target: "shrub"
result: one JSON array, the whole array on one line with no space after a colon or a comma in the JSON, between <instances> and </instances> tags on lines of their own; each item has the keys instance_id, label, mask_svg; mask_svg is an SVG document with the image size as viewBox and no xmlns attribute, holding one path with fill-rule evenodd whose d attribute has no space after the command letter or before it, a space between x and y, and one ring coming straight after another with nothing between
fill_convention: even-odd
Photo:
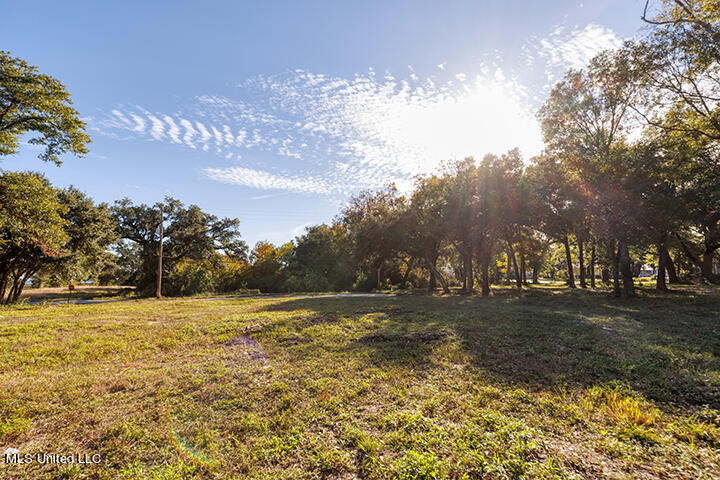
<instances>
[{"instance_id":1,"label":"shrub","mask_svg":"<svg viewBox=\"0 0 720 480\"><path fill-rule=\"evenodd\" d=\"M171 271L166 275L163 290L167 295L176 296L184 296L212 292L216 290L219 284L220 275L218 269L213 266L211 262L206 260L201 261L186 260L176 263Z\"/></svg>"}]
</instances>

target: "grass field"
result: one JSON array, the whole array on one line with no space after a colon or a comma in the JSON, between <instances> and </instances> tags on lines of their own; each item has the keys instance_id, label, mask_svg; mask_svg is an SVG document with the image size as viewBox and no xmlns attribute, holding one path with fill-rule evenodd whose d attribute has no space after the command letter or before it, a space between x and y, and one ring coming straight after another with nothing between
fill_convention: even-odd
<instances>
[{"instance_id":1,"label":"grass field","mask_svg":"<svg viewBox=\"0 0 720 480\"><path fill-rule=\"evenodd\" d=\"M524 291L498 290L492 298L466 297L391 296L380 298L346 297L138 301L85 305L23 306L0 309L0 453L11 447L23 453L99 453L102 461L93 465L0 464L0 479L84 478L105 479L386 478L415 479L446 478L720 478L720 291L688 290L662 295L644 289L638 299L618 300L603 294L548 286Z\"/></svg>"}]
</instances>

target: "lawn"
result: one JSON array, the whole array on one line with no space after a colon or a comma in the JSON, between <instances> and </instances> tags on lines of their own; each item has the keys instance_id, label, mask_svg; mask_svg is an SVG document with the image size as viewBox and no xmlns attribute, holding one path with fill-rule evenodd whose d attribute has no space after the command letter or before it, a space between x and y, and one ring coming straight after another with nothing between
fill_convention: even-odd
<instances>
[{"instance_id":1,"label":"lawn","mask_svg":"<svg viewBox=\"0 0 720 480\"><path fill-rule=\"evenodd\" d=\"M688 289L662 295L643 288L638 299L618 300L605 294L546 286L520 292L500 288L492 298L454 296L320 297L204 300L200 299L142 300L84 305L17 306L0 309L0 453L13 447L21 453L99 453L99 464L0 464L1 479L87 478L98 479L405 478L720 478L720 290Z\"/></svg>"}]
</instances>

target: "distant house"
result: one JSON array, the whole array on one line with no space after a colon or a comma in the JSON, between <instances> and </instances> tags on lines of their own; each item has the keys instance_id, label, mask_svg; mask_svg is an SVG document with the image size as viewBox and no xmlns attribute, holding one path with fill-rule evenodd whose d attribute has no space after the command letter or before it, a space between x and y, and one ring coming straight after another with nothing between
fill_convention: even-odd
<instances>
[{"instance_id":1,"label":"distant house","mask_svg":"<svg viewBox=\"0 0 720 480\"><path fill-rule=\"evenodd\" d=\"M642 265L641 269L638 275L638 278L651 278L655 275L655 271L653 267L649 265L645 264L643 265Z\"/></svg>"}]
</instances>

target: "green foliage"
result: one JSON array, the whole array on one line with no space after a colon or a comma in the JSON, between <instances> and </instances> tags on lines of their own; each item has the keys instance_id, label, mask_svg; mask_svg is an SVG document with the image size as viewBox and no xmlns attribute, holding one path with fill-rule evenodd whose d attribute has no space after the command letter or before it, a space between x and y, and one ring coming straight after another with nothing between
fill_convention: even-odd
<instances>
[{"instance_id":1,"label":"green foliage","mask_svg":"<svg viewBox=\"0 0 720 480\"><path fill-rule=\"evenodd\" d=\"M37 276L41 278L43 284L54 285L62 285L90 280L97 282L103 274L112 276L115 267L113 255L107 251L109 245L117 240L116 225L107 204L95 205L92 200L83 193L73 187L58 191L58 199L67 210L63 217L67 225L65 230L70 240L63 246L62 254L52 262L42 268Z\"/></svg>"},{"instance_id":2,"label":"green foliage","mask_svg":"<svg viewBox=\"0 0 720 480\"><path fill-rule=\"evenodd\" d=\"M112 213L118 225L119 234L123 241L116 246L122 276L135 284L139 292L146 295L155 293L159 244L160 206L162 206L165 229L163 245L163 270L179 282L176 286L168 284L168 293L182 291L202 291L218 285L224 258L242 261L246 258L247 245L240 239L238 219L220 218L204 212L196 205L185 206L178 200L168 197L162 205L148 206L144 204L135 205L128 199L116 201L112 208ZM176 262L195 261L182 266L178 271L174 270ZM203 265L197 269L188 265ZM212 274L209 270L218 270Z\"/></svg>"},{"instance_id":3,"label":"green foliage","mask_svg":"<svg viewBox=\"0 0 720 480\"><path fill-rule=\"evenodd\" d=\"M17 299L25 282L48 261L59 256L69 237L65 229L68 222L62 215L67 212L67 207L63 206L56 191L42 175L26 172L3 172L0 176L0 302L11 302Z\"/></svg>"},{"instance_id":4,"label":"green foliage","mask_svg":"<svg viewBox=\"0 0 720 480\"><path fill-rule=\"evenodd\" d=\"M220 279L218 273L218 269L210 260L182 260L175 263L164 279L165 286L164 290L167 295L174 296L184 296L212 292L218 290Z\"/></svg>"},{"instance_id":5,"label":"green foliage","mask_svg":"<svg viewBox=\"0 0 720 480\"><path fill-rule=\"evenodd\" d=\"M2 171L0 178L0 226L3 232L0 245L4 248L19 247L25 244L34 243L45 245L48 251L57 250L68 238L62 228L66 223L62 216L65 210L62 206L56 192L44 176L30 172L14 172Z\"/></svg>"},{"instance_id":6,"label":"green foliage","mask_svg":"<svg viewBox=\"0 0 720 480\"><path fill-rule=\"evenodd\" d=\"M29 140L30 144L41 145L45 149L40 155L41 159L61 164L59 156L67 152L82 156L87 153L87 144L91 141L85 132L85 124L80 120L78 112L71 107L72 103L70 96L63 84L51 76L38 73L37 68L29 65L22 60L11 56L9 52L0 51L0 156L13 154L18 151L20 138L27 133L34 133L38 135Z\"/></svg>"},{"instance_id":7,"label":"green foliage","mask_svg":"<svg viewBox=\"0 0 720 480\"><path fill-rule=\"evenodd\" d=\"M355 267L347 253L350 243L347 232L343 225L336 223L331 226L323 225L309 227L304 235L297 237L293 248L287 259L287 270L286 290L291 291L339 291L351 289Z\"/></svg>"},{"instance_id":8,"label":"green foliage","mask_svg":"<svg viewBox=\"0 0 720 480\"><path fill-rule=\"evenodd\" d=\"M242 272L240 277L247 288L260 290L262 292L279 292L284 291L286 280L284 267L293 248L292 243L288 243L280 247L276 247L269 242L259 241L250 253L250 263Z\"/></svg>"},{"instance_id":9,"label":"green foliage","mask_svg":"<svg viewBox=\"0 0 720 480\"><path fill-rule=\"evenodd\" d=\"M421 453L410 450L398 464L398 469L397 480L439 480L447 477L443 474L442 464L433 452L427 452Z\"/></svg>"},{"instance_id":10,"label":"green foliage","mask_svg":"<svg viewBox=\"0 0 720 480\"><path fill-rule=\"evenodd\" d=\"M377 272L385 270L385 276L396 271L395 264L399 248L406 233L404 218L406 199L398 194L397 188L392 184L387 187L376 191L365 191L350 199L349 203L342 211L340 220L347 230L351 247L350 251L352 258L358 269L362 269L364 273L363 277L369 280L367 287L379 287L382 282L382 278L378 278Z\"/></svg>"}]
</instances>

